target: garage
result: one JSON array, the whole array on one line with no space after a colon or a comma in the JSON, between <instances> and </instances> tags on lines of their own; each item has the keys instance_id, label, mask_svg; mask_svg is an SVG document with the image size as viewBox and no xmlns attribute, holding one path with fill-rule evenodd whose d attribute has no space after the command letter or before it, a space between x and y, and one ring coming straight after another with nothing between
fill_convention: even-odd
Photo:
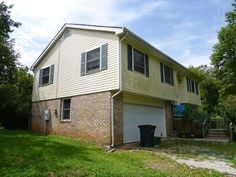
<instances>
[{"instance_id":1,"label":"garage","mask_svg":"<svg viewBox=\"0 0 236 177\"><path fill-rule=\"evenodd\" d=\"M140 140L140 135L138 125L148 124L157 126L155 131L155 135L153 136L159 136L162 134L165 138L166 134L166 126L165 113L165 109L162 107L146 106L126 103L123 107L123 142L126 143L135 142Z\"/></svg>"}]
</instances>

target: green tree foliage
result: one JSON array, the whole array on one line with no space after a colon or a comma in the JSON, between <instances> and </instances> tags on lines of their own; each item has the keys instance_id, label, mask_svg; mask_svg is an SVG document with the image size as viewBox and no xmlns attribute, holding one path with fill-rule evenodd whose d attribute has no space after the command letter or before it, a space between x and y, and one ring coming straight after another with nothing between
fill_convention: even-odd
<instances>
[{"instance_id":1,"label":"green tree foliage","mask_svg":"<svg viewBox=\"0 0 236 177\"><path fill-rule=\"evenodd\" d=\"M193 67L192 65L189 69L195 74L202 79L202 81L200 85L200 92L202 103L201 107L204 112L205 110L208 114L212 114L215 113L216 106L218 105L220 85L218 81L214 76L213 73L214 73L214 69L209 67L206 65L202 65L198 67Z\"/></svg>"},{"instance_id":2,"label":"green tree foliage","mask_svg":"<svg viewBox=\"0 0 236 177\"><path fill-rule=\"evenodd\" d=\"M13 48L14 44L14 40L10 38L10 33L13 32L13 28L18 27L19 27L20 23L13 21L10 17L11 10L12 6L8 6L1 2L0 5L0 85L12 83L16 82L15 81L17 70L16 64L19 57L19 55L15 52Z\"/></svg>"},{"instance_id":3,"label":"green tree foliage","mask_svg":"<svg viewBox=\"0 0 236 177\"><path fill-rule=\"evenodd\" d=\"M19 27L20 23L13 21L10 16L11 10L13 6L8 6L1 2L0 5L0 121L5 128L27 128L28 119L30 114L31 104L31 97L32 83L33 79L32 75L28 73L28 68L23 67L18 65L18 60L19 56L14 50L14 40L10 38L10 33L12 33L15 28Z\"/></svg>"},{"instance_id":4,"label":"green tree foliage","mask_svg":"<svg viewBox=\"0 0 236 177\"><path fill-rule=\"evenodd\" d=\"M226 99L224 99L219 101L219 105L217 109L217 111L218 115L219 115L225 120L228 122L230 122L234 123L235 126L236 124L236 97L230 96Z\"/></svg>"},{"instance_id":5,"label":"green tree foliage","mask_svg":"<svg viewBox=\"0 0 236 177\"><path fill-rule=\"evenodd\" d=\"M215 71L217 79L221 82L222 87L221 88L221 94L224 96L235 94L236 94L236 0L234 4L232 4L234 9L230 12L226 13L226 20L227 24L226 26L221 28L218 34L218 37L219 43L213 46L213 53L211 57L211 61L215 68Z\"/></svg>"}]
</instances>

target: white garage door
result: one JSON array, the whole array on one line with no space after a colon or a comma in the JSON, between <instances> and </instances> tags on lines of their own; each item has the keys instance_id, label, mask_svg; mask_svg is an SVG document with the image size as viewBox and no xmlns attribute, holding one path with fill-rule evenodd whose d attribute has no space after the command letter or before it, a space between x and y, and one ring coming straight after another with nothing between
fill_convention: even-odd
<instances>
[{"instance_id":1,"label":"white garage door","mask_svg":"<svg viewBox=\"0 0 236 177\"><path fill-rule=\"evenodd\" d=\"M153 136L159 136L162 134L165 138L166 134L166 129L165 112L164 108L159 107L145 106L130 104L124 104L123 115L123 139L124 143L134 142L136 141L140 141L140 135L139 128L136 126L146 124L150 125L154 125L156 126L155 135Z\"/></svg>"}]
</instances>

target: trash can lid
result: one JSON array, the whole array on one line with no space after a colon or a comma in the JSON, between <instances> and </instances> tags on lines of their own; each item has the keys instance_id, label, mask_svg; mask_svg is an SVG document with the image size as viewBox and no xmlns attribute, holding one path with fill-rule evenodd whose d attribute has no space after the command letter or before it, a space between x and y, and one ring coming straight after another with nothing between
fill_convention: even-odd
<instances>
[{"instance_id":1,"label":"trash can lid","mask_svg":"<svg viewBox=\"0 0 236 177\"><path fill-rule=\"evenodd\" d=\"M138 125L139 128L155 128L157 126L153 125Z\"/></svg>"}]
</instances>

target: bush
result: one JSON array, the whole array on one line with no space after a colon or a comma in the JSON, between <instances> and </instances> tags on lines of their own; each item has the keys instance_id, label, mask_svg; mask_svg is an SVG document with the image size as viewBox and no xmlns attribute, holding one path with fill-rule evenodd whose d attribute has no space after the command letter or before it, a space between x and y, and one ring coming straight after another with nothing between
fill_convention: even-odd
<instances>
[{"instance_id":1,"label":"bush","mask_svg":"<svg viewBox=\"0 0 236 177\"><path fill-rule=\"evenodd\" d=\"M229 96L229 97L225 99L221 99L217 108L217 114L222 117L225 121L230 122L232 122L235 126L236 124L236 102L235 98L236 98L235 96Z\"/></svg>"}]
</instances>

